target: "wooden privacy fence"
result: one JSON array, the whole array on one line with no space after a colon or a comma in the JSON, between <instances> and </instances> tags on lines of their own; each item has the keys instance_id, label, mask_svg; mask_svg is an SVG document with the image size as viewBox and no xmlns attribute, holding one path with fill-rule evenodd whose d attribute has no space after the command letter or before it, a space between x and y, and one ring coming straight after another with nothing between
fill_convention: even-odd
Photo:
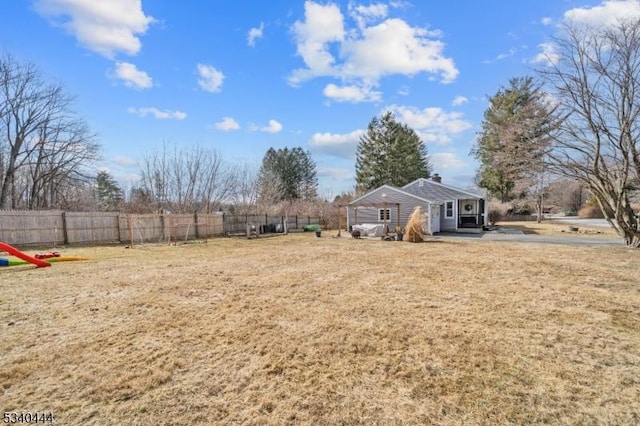
<instances>
[{"instance_id":1,"label":"wooden privacy fence","mask_svg":"<svg viewBox=\"0 0 640 426\"><path fill-rule=\"evenodd\" d=\"M251 215L228 215L220 213L208 214L124 214L113 212L22 211L0 211L0 241L14 245L54 245L116 243L170 242L228 236L246 233L247 225L253 226L260 234L282 232L286 229L290 230L302 229L303 225L320 223L320 217Z\"/></svg>"}]
</instances>

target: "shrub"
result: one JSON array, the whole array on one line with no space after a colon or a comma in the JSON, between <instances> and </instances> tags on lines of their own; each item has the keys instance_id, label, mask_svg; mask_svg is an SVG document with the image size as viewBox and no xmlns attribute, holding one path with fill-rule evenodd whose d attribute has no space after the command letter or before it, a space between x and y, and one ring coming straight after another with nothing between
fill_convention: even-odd
<instances>
[{"instance_id":1,"label":"shrub","mask_svg":"<svg viewBox=\"0 0 640 426\"><path fill-rule=\"evenodd\" d=\"M531 215L532 210L530 206L527 204L523 204L514 207L513 214L518 215L524 215L526 216Z\"/></svg>"},{"instance_id":2,"label":"shrub","mask_svg":"<svg viewBox=\"0 0 640 426\"><path fill-rule=\"evenodd\" d=\"M582 218L604 218L604 216L599 206L597 205L592 204L588 204L584 206L578 211L578 216Z\"/></svg>"},{"instance_id":3,"label":"shrub","mask_svg":"<svg viewBox=\"0 0 640 426\"><path fill-rule=\"evenodd\" d=\"M501 210L493 208L490 207L489 211L488 212L488 220L490 225L493 226L499 221L500 221L502 217L502 213Z\"/></svg>"}]
</instances>

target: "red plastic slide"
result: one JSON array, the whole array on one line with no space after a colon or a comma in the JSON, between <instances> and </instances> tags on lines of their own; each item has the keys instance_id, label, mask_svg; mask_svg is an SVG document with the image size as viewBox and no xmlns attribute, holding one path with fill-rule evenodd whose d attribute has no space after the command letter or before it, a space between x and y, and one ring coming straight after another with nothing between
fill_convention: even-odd
<instances>
[{"instance_id":1,"label":"red plastic slide","mask_svg":"<svg viewBox=\"0 0 640 426\"><path fill-rule=\"evenodd\" d=\"M43 260L37 259L22 252L10 245L0 242L0 251L5 251L11 255L17 257L33 264L39 267L46 267L51 266L51 263Z\"/></svg>"}]
</instances>

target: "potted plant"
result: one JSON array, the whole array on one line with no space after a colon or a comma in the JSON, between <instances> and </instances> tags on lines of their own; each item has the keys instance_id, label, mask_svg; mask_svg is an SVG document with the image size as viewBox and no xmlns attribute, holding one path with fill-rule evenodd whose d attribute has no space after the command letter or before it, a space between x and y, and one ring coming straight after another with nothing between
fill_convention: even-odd
<instances>
[{"instance_id":1,"label":"potted plant","mask_svg":"<svg viewBox=\"0 0 640 426\"><path fill-rule=\"evenodd\" d=\"M396 241L403 241L404 230L403 227L399 226L396 226L394 230L396 235Z\"/></svg>"}]
</instances>

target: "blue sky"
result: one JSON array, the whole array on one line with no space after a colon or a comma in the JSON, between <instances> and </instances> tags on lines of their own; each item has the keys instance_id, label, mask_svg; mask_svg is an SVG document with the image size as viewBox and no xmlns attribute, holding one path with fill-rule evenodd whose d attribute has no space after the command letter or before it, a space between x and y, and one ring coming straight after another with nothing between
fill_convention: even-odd
<instances>
[{"instance_id":1,"label":"blue sky","mask_svg":"<svg viewBox=\"0 0 640 426\"><path fill-rule=\"evenodd\" d=\"M640 15L640 0L547 0L525 1L490 0L357 2L353 1L297 1L197 0L172 1L108 0L4 1L0 21L0 51L35 64L47 77L60 82L76 99L75 109L97 134L105 159L99 166L113 174L125 187L137 178L137 163L143 156L163 146L215 148L231 165L259 165L266 149L299 146L310 151L318 167L320 194L328 198L353 188L356 142L372 118L388 110L419 132L443 181L458 186L470 186L477 164L469 155L490 97L511 78L532 75L532 70L555 58L550 37L566 19L607 23L620 16Z\"/></svg>"}]
</instances>

